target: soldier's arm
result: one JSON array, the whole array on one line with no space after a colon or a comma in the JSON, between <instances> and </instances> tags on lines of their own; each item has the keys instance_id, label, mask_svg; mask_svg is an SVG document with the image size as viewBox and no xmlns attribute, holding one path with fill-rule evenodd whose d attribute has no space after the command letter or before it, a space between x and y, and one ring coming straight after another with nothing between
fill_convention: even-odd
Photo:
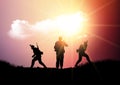
<instances>
[{"instance_id":1,"label":"soldier's arm","mask_svg":"<svg viewBox=\"0 0 120 85\"><path fill-rule=\"evenodd\" d=\"M31 56L34 57L36 55L34 54Z\"/></svg>"},{"instance_id":2,"label":"soldier's arm","mask_svg":"<svg viewBox=\"0 0 120 85\"><path fill-rule=\"evenodd\" d=\"M76 52L79 52L79 49L77 49Z\"/></svg>"},{"instance_id":3,"label":"soldier's arm","mask_svg":"<svg viewBox=\"0 0 120 85\"><path fill-rule=\"evenodd\" d=\"M40 54L43 54L42 50L41 52L40 50Z\"/></svg>"},{"instance_id":4,"label":"soldier's arm","mask_svg":"<svg viewBox=\"0 0 120 85\"><path fill-rule=\"evenodd\" d=\"M54 50L57 51L57 41L54 46Z\"/></svg>"},{"instance_id":5,"label":"soldier's arm","mask_svg":"<svg viewBox=\"0 0 120 85\"><path fill-rule=\"evenodd\" d=\"M75 51L79 52L81 48L81 44L78 49Z\"/></svg>"},{"instance_id":6,"label":"soldier's arm","mask_svg":"<svg viewBox=\"0 0 120 85\"><path fill-rule=\"evenodd\" d=\"M64 45L67 46L68 46L68 44L64 42Z\"/></svg>"}]
</instances>

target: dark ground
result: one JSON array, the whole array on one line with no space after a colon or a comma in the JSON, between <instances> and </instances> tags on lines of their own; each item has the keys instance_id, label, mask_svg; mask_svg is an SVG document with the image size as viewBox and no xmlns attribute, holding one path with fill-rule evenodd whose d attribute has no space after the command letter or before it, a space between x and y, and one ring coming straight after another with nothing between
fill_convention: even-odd
<instances>
[{"instance_id":1,"label":"dark ground","mask_svg":"<svg viewBox=\"0 0 120 85\"><path fill-rule=\"evenodd\" d=\"M4 84L7 83L11 84L15 83L19 83L24 84L22 83L29 84L33 84L50 83L48 84L55 83L68 83L73 84L77 83L84 84L95 84L93 83L102 84L120 84L120 61L114 61L108 60L106 61L96 62L91 65L90 64L86 64L82 66L80 66L76 68L67 68L63 69L47 68L48 69L42 68L32 68L34 69L22 67L18 66L18 67L13 66L6 62L2 61L0 61L0 83Z\"/></svg>"}]
</instances>

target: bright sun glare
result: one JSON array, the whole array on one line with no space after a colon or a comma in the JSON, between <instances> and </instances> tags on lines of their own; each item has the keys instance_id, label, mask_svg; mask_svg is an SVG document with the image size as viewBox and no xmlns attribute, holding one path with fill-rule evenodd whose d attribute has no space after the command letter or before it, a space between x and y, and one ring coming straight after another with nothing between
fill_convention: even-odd
<instances>
[{"instance_id":1,"label":"bright sun glare","mask_svg":"<svg viewBox=\"0 0 120 85\"><path fill-rule=\"evenodd\" d=\"M60 34L64 35L65 36L72 36L82 31L83 27L85 24L85 23L87 20L84 13L80 12L77 13L68 15L66 15L58 16L56 19L56 24L59 30Z\"/></svg>"}]
</instances>

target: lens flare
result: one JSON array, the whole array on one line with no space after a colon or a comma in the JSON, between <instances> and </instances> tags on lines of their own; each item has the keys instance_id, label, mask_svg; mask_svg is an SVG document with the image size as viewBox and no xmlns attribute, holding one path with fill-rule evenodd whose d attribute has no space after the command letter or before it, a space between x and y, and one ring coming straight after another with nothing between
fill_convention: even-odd
<instances>
[{"instance_id":1,"label":"lens flare","mask_svg":"<svg viewBox=\"0 0 120 85\"><path fill-rule=\"evenodd\" d=\"M76 34L81 31L82 31L84 25L87 20L85 16L86 15L81 12L80 12L73 14L69 15L65 15L59 16L55 19L57 20L55 21L60 33L62 34L60 35L68 36L72 36Z\"/></svg>"}]
</instances>

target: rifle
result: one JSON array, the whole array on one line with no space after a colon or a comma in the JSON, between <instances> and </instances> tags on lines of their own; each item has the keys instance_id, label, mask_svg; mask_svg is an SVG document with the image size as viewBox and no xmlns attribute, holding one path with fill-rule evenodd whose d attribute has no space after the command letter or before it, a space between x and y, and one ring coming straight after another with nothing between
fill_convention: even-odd
<instances>
[{"instance_id":1,"label":"rifle","mask_svg":"<svg viewBox=\"0 0 120 85\"><path fill-rule=\"evenodd\" d=\"M41 55L42 54L43 54L42 50L41 52L38 45L36 41L36 45Z\"/></svg>"},{"instance_id":2,"label":"rifle","mask_svg":"<svg viewBox=\"0 0 120 85\"><path fill-rule=\"evenodd\" d=\"M39 47L36 41L36 45L39 50Z\"/></svg>"}]
</instances>

